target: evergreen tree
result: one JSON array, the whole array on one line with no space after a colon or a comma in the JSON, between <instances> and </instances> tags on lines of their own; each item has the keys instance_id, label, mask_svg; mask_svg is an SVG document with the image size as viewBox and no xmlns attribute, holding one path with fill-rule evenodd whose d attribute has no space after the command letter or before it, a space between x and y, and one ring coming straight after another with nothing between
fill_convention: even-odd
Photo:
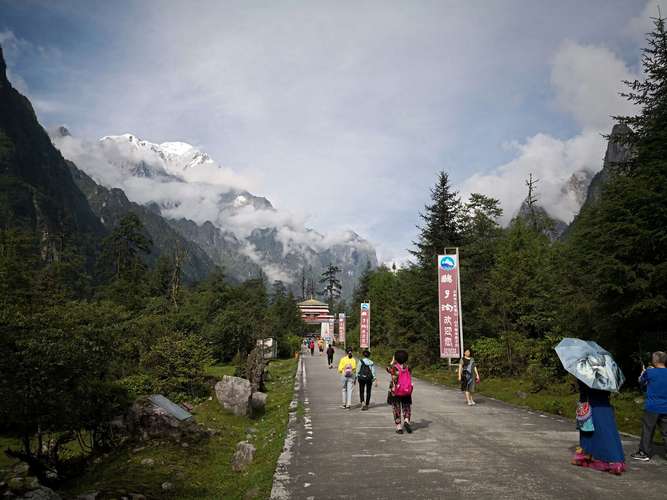
<instances>
[{"instance_id":1,"label":"evergreen tree","mask_svg":"<svg viewBox=\"0 0 667 500\"><path fill-rule=\"evenodd\" d=\"M121 219L120 223L102 243L102 252L98 263L101 277L107 284L104 294L116 302L133 307L140 306L142 297L146 295L146 279L147 267L144 259L152 250L152 241L146 235L143 225L136 214L130 213Z\"/></svg>"},{"instance_id":2,"label":"evergreen tree","mask_svg":"<svg viewBox=\"0 0 667 500\"><path fill-rule=\"evenodd\" d=\"M340 272L340 268L330 263L327 268L322 274L319 283L325 285L323 289L320 292L321 295L327 298L330 311L334 311L334 303L336 299L340 298L342 290L342 286L338 276Z\"/></svg>"},{"instance_id":3,"label":"evergreen tree","mask_svg":"<svg viewBox=\"0 0 667 500\"><path fill-rule=\"evenodd\" d=\"M417 257L419 265L423 268L435 268L435 258L447 247L458 247L462 243L461 226L461 214L462 208L458 193L452 190L449 184L448 173L440 171L435 187L431 189L431 204L425 206L425 211L419 215L423 221L423 225L418 227L420 231L418 239L414 244L417 248L410 253Z\"/></svg>"}]
</instances>

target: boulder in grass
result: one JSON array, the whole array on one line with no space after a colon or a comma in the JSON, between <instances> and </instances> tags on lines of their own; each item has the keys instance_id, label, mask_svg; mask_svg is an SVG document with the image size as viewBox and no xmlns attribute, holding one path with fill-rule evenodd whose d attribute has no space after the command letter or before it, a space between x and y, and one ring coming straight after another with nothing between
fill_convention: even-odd
<instances>
[{"instance_id":1,"label":"boulder in grass","mask_svg":"<svg viewBox=\"0 0 667 500\"><path fill-rule=\"evenodd\" d=\"M255 417L264 414L266 406L267 400L267 394L259 391L252 394L250 403L251 405L251 413L253 417Z\"/></svg>"},{"instance_id":2,"label":"boulder in grass","mask_svg":"<svg viewBox=\"0 0 667 500\"><path fill-rule=\"evenodd\" d=\"M222 406L226 409L233 412L236 416L248 416L250 412L250 400L252 392L252 387L250 382L245 379L237 377L225 375L222 380L215 384L215 389L216 397Z\"/></svg>"},{"instance_id":3,"label":"boulder in grass","mask_svg":"<svg viewBox=\"0 0 667 500\"><path fill-rule=\"evenodd\" d=\"M251 444L246 441L237 442L236 451L231 459L232 469L237 472L243 471L253 460L256 448Z\"/></svg>"}]
</instances>

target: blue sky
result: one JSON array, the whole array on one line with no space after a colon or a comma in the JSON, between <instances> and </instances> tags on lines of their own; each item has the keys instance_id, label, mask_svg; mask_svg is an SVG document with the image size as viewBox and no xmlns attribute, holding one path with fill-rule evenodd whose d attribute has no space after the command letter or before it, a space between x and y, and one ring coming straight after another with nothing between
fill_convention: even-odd
<instances>
[{"instance_id":1,"label":"blue sky","mask_svg":"<svg viewBox=\"0 0 667 500\"><path fill-rule=\"evenodd\" d=\"M415 235L415 224L439 169L446 169L461 192L481 191L499 197L510 216L523 195L522 177L530 170L545 180L543 198L560 216L571 216L572 207L558 197L559 182L578 169L598 170L605 147L598 134L612 126L608 115L631 111L616 95L622 78L636 76L642 37L659 2L642 0L552 1L268 2L68 1L0 0L0 36L14 85L30 97L44 126L66 124L75 135L90 139L129 132L153 142L181 140L194 144L245 178L251 191L268 197L278 207L307 216L310 224L320 230L353 228L377 245L383 261L401 260Z\"/></svg>"}]
</instances>

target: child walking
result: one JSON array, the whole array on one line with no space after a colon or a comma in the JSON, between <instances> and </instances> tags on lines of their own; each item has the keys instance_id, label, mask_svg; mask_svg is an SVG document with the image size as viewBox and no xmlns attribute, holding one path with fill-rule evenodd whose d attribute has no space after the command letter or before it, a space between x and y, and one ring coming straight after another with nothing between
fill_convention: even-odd
<instances>
[{"instance_id":1,"label":"child walking","mask_svg":"<svg viewBox=\"0 0 667 500\"><path fill-rule=\"evenodd\" d=\"M386 370L391 376L390 389L388 397L388 403L392 404L395 425L397 434L403 434L404 430L409 433L412 433L411 422L411 413L413 385L411 379L411 372L407 363L408 359L408 353L404 350L397 350ZM402 414L403 420L400 419Z\"/></svg>"}]
</instances>

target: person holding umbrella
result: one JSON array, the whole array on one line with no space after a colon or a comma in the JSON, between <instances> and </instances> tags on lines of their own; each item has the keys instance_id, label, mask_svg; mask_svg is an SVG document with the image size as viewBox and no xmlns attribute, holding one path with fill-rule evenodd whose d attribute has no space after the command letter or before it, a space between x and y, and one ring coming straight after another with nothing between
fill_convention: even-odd
<instances>
[{"instance_id":1,"label":"person holding umbrella","mask_svg":"<svg viewBox=\"0 0 667 500\"><path fill-rule=\"evenodd\" d=\"M580 444L572 460L572 464L618 475L625 471L625 458L614 415L614 410L610 403L610 394L619 390L625 379L610 353L594 342L570 338L566 338L561 341L555 349L565 369L576 377L579 385L580 397L577 410L577 421L580 434Z\"/></svg>"}]
</instances>

